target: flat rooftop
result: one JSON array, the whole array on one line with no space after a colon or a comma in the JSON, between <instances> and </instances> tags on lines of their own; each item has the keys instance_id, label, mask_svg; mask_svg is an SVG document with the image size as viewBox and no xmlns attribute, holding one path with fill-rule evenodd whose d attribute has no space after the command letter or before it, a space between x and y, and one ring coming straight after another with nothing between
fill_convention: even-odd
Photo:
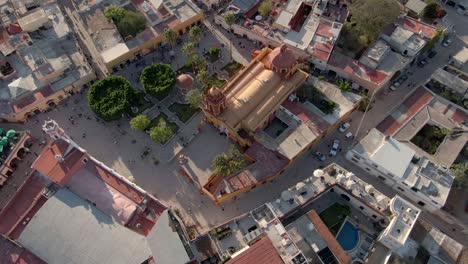
<instances>
[{"instance_id":1,"label":"flat rooftop","mask_svg":"<svg viewBox=\"0 0 468 264\"><path fill-rule=\"evenodd\" d=\"M91 263L142 263L151 255L151 251L146 244L146 238L119 224L116 220L100 211L89 202L81 198L67 189L60 189L48 200L30 221L20 236L18 242L49 263L78 263L82 262Z\"/></svg>"},{"instance_id":2,"label":"flat rooftop","mask_svg":"<svg viewBox=\"0 0 468 264\"><path fill-rule=\"evenodd\" d=\"M458 74L455 74L451 72L445 70L441 68L439 68L435 70L431 76L431 80L441 83L444 86L460 95L465 98L468 98L468 81L461 79Z\"/></svg>"},{"instance_id":3,"label":"flat rooftop","mask_svg":"<svg viewBox=\"0 0 468 264\"><path fill-rule=\"evenodd\" d=\"M404 244L408 237L421 211L418 207L396 195L392 200L390 204L390 209L394 216L395 216L392 220L387 228L388 232L386 233L391 236L402 244Z\"/></svg>"}]
</instances>

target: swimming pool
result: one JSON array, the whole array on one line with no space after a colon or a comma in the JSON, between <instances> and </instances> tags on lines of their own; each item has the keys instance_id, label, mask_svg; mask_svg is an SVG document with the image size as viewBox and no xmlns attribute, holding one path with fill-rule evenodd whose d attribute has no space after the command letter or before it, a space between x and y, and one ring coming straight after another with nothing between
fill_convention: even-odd
<instances>
[{"instance_id":1,"label":"swimming pool","mask_svg":"<svg viewBox=\"0 0 468 264\"><path fill-rule=\"evenodd\" d=\"M345 251L350 251L354 249L357 245L359 241L359 234L357 228L352 224L348 221L346 221L343 225L336 238L338 242L342 247Z\"/></svg>"}]
</instances>

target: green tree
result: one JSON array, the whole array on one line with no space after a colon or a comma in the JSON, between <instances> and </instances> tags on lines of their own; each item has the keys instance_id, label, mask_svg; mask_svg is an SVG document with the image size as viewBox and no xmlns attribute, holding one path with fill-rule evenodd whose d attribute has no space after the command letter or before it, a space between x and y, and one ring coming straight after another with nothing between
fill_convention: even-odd
<instances>
[{"instance_id":1,"label":"green tree","mask_svg":"<svg viewBox=\"0 0 468 264\"><path fill-rule=\"evenodd\" d=\"M105 17L109 19L110 20L116 21L120 21L125 15L126 10L123 8L119 6L115 5L111 5L107 7L104 12Z\"/></svg>"},{"instance_id":2,"label":"green tree","mask_svg":"<svg viewBox=\"0 0 468 264\"><path fill-rule=\"evenodd\" d=\"M429 3L424 9L422 14L424 18L432 19L436 19L438 16L440 8L439 4L435 3L437 2L431 2L433 3Z\"/></svg>"},{"instance_id":3,"label":"green tree","mask_svg":"<svg viewBox=\"0 0 468 264\"><path fill-rule=\"evenodd\" d=\"M122 19L117 22L117 27L121 35L125 37L128 36L135 36L146 28L146 19L140 14L135 12L129 11L127 11Z\"/></svg>"},{"instance_id":4,"label":"green tree","mask_svg":"<svg viewBox=\"0 0 468 264\"><path fill-rule=\"evenodd\" d=\"M231 28L232 25L236 22L236 18L234 14L230 12L225 15L224 19L227 25Z\"/></svg>"},{"instance_id":5,"label":"green tree","mask_svg":"<svg viewBox=\"0 0 468 264\"><path fill-rule=\"evenodd\" d=\"M130 112L130 101L132 98L132 89L128 80L120 76L110 76L100 80L92 85L88 93L88 102L90 107L98 116L107 121L118 120L122 115L122 114Z\"/></svg>"},{"instance_id":6,"label":"green tree","mask_svg":"<svg viewBox=\"0 0 468 264\"><path fill-rule=\"evenodd\" d=\"M142 72L140 78L141 83L144 89L150 94L161 100L166 97L173 88L174 88L176 80L175 72L172 69L170 65L161 63L157 63L146 67Z\"/></svg>"},{"instance_id":7,"label":"green tree","mask_svg":"<svg viewBox=\"0 0 468 264\"><path fill-rule=\"evenodd\" d=\"M196 48L194 44L195 43L189 42L182 47L182 51L183 55L184 55L190 60L192 60L195 55L197 54L196 52Z\"/></svg>"},{"instance_id":8,"label":"green tree","mask_svg":"<svg viewBox=\"0 0 468 264\"><path fill-rule=\"evenodd\" d=\"M131 119L130 124L132 129L143 131L150 125L151 121L146 115L142 114L140 114Z\"/></svg>"},{"instance_id":9,"label":"green tree","mask_svg":"<svg viewBox=\"0 0 468 264\"><path fill-rule=\"evenodd\" d=\"M272 11L273 5L272 1L270 0L263 0L258 9L259 14L265 18L269 16L270 12Z\"/></svg>"},{"instance_id":10,"label":"green tree","mask_svg":"<svg viewBox=\"0 0 468 264\"><path fill-rule=\"evenodd\" d=\"M381 31L396 20L400 13L400 8L398 2L394 0L356 0L348 7L352 15L349 23L353 28L352 32L359 34L358 38L360 42L364 42L367 44L375 40Z\"/></svg>"},{"instance_id":11,"label":"green tree","mask_svg":"<svg viewBox=\"0 0 468 264\"><path fill-rule=\"evenodd\" d=\"M369 96L366 94L361 94L361 99L360 103L358 107L359 110L365 112L367 108L369 111L372 108Z\"/></svg>"},{"instance_id":12,"label":"green tree","mask_svg":"<svg viewBox=\"0 0 468 264\"><path fill-rule=\"evenodd\" d=\"M216 173L223 176L229 176L245 167L246 165L246 161L244 155L240 151L240 150L233 146L231 146L230 150L226 153L221 154L215 157L212 163L212 166Z\"/></svg>"},{"instance_id":13,"label":"green tree","mask_svg":"<svg viewBox=\"0 0 468 264\"><path fill-rule=\"evenodd\" d=\"M161 119L158 124L158 125L152 128L151 129L149 133L151 138L156 141L162 144L166 143L173 135L174 133L171 129L163 119Z\"/></svg>"},{"instance_id":14,"label":"green tree","mask_svg":"<svg viewBox=\"0 0 468 264\"><path fill-rule=\"evenodd\" d=\"M167 43L173 48L177 45L177 33L171 29L168 29L164 31L163 35Z\"/></svg>"},{"instance_id":15,"label":"green tree","mask_svg":"<svg viewBox=\"0 0 468 264\"><path fill-rule=\"evenodd\" d=\"M112 20L117 27L120 34L124 37L131 36L135 36L146 28L146 21L145 17L141 14L133 11L127 10L121 7L115 5L111 5L105 9L104 14L107 18Z\"/></svg>"},{"instance_id":16,"label":"green tree","mask_svg":"<svg viewBox=\"0 0 468 264\"><path fill-rule=\"evenodd\" d=\"M206 60L203 56L198 55L194 55L191 61L195 72L200 72L198 71L206 70L208 65L207 61Z\"/></svg>"},{"instance_id":17,"label":"green tree","mask_svg":"<svg viewBox=\"0 0 468 264\"><path fill-rule=\"evenodd\" d=\"M203 98L203 94L200 90L196 89L192 89L187 93L185 97L185 101L193 108L198 109L201 105Z\"/></svg>"},{"instance_id":18,"label":"green tree","mask_svg":"<svg viewBox=\"0 0 468 264\"><path fill-rule=\"evenodd\" d=\"M456 183L459 188L463 188L467 186L468 182L468 162L462 162L460 163L454 163L451 168L451 172L454 174Z\"/></svg>"},{"instance_id":19,"label":"green tree","mask_svg":"<svg viewBox=\"0 0 468 264\"><path fill-rule=\"evenodd\" d=\"M349 81L341 80L343 79L338 79L337 83L340 90L345 91L351 91L352 87L350 82Z\"/></svg>"},{"instance_id":20,"label":"green tree","mask_svg":"<svg viewBox=\"0 0 468 264\"><path fill-rule=\"evenodd\" d=\"M203 36L203 32L201 28L198 26L194 26L190 28L189 33L189 38L191 41L192 42L196 44L199 44Z\"/></svg>"},{"instance_id":21,"label":"green tree","mask_svg":"<svg viewBox=\"0 0 468 264\"><path fill-rule=\"evenodd\" d=\"M207 84L210 77L210 75L208 71L206 70L203 70L199 71L196 77L199 82L205 87Z\"/></svg>"}]
</instances>

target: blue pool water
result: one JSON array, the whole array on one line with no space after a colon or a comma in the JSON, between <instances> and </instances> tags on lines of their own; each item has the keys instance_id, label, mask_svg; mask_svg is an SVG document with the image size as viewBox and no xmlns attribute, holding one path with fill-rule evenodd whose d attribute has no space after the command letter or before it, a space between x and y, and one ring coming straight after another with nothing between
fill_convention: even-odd
<instances>
[{"instance_id":1,"label":"blue pool water","mask_svg":"<svg viewBox=\"0 0 468 264\"><path fill-rule=\"evenodd\" d=\"M359 241L359 236L358 231L354 225L347 221L343 224L343 225L336 238L338 242L342 247L345 251L349 251L355 248L357 245Z\"/></svg>"}]
</instances>

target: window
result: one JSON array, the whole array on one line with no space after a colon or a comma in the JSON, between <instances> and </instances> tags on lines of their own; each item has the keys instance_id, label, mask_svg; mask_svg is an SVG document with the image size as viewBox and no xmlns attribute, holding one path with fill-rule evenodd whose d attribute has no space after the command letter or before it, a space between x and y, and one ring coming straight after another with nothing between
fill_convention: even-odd
<instances>
[{"instance_id":1,"label":"window","mask_svg":"<svg viewBox=\"0 0 468 264\"><path fill-rule=\"evenodd\" d=\"M408 184L404 182L402 183L406 186L408 186Z\"/></svg>"},{"instance_id":2,"label":"window","mask_svg":"<svg viewBox=\"0 0 468 264\"><path fill-rule=\"evenodd\" d=\"M364 207L363 206L359 206L360 211L361 210L364 210Z\"/></svg>"},{"instance_id":3,"label":"window","mask_svg":"<svg viewBox=\"0 0 468 264\"><path fill-rule=\"evenodd\" d=\"M414 187L411 187L411 190L415 192L418 192L418 189Z\"/></svg>"},{"instance_id":4,"label":"window","mask_svg":"<svg viewBox=\"0 0 468 264\"><path fill-rule=\"evenodd\" d=\"M393 178L394 177L392 173L387 173L387 175Z\"/></svg>"},{"instance_id":5,"label":"window","mask_svg":"<svg viewBox=\"0 0 468 264\"><path fill-rule=\"evenodd\" d=\"M386 178L380 175L378 175L378 178L384 181L386 180Z\"/></svg>"},{"instance_id":6,"label":"window","mask_svg":"<svg viewBox=\"0 0 468 264\"><path fill-rule=\"evenodd\" d=\"M374 213L372 216L375 220L377 217Z\"/></svg>"},{"instance_id":7,"label":"window","mask_svg":"<svg viewBox=\"0 0 468 264\"><path fill-rule=\"evenodd\" d=\"M425 206L425 203L421 201L420 202L419 200L418 205L423 206Z\"/></svg>"},{"instance_id":8,"label":"window","mask_svg":"<svg viewBox=\"0 0 468 264\"><path fill-rule=\"evenodd\" d=\"M370 169L366 167L365 169L370 172L371 170Z\"/></svg>"},{"instance_id":9,"label":"window","mask_svg":"<svg viewBox=\"0 0 468 264\"><path fill-rule=\"evenodd\" d=\"M431 200L434 204L438 205L438 203L436 201L432 200Z\"/></svg>"},{"instance_id":10,"label":"window","mask_svg":"<svg viewBox=\"0 0 468 264\"><path fill-rule=\"evenodd\" d=\"M343 194L341 194L341 197L347 201L350 201L350 199L347 195Z\"/></svg>"},{"instance_id":11,"label":"window","mask_svg":"<svg viewBox=\"0 0 468 264\"><path fill-rule=\"evenodd\" d=\"M359 163L359 160L358 160L353 157L352 160L353 161L356 163Z\"/></svg>"},{"instance_id":12,"label":"window","mask_svg":"<svg viewBox=\"0 0 468 264\"><path fill-rule=\"evenodd\" d=\"M358 156L353 154L353 158L354 158L358 160L362 159Z\"/></svg>"},{"instance_id":13,"label":"window","mask_svg":"<svg viewBox=\"0 0 468 264\"><path fill-rule=\"evenodd\" d=\"M372 163L372 166L376 168L378 168L378 165L374 163Z\"/></svg>"},{"instance_id":14,"label":"window","mask_svg":"<svg viewBox=\"0 0 468 264\"><path fill-rule=\"evenodd\" d=\"M397 187L397 189L403 192L404 192L404 189L403 189L399 187Z\"/></svg>"}]
</instances>

